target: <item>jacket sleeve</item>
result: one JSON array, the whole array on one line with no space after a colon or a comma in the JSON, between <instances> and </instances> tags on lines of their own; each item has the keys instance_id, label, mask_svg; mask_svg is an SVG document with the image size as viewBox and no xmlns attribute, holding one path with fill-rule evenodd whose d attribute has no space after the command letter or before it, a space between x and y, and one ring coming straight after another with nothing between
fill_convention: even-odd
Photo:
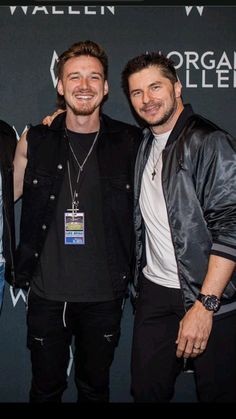
<instances>
[{"instance_id":1,"label":"jacket sleeve","mask_svg":"<svg viewBox=\"0 0 236 419\"><path fill-rule=\"evenodd\" d=\"M232 136L221 130L217 130L207 134L201 145L197 159L196 172L196 186L197 194L203 210L207 226L212 236L212 242L211 254L218 255L236 261L236 141Z\"/></svg>"},{"instance_id":2,"label":"jacket sleeve","mask_svg":"<svg viewBox=\"0 0 236 419\"><path fill-rule=\"evenodd\" d=\"M9 155L10 160L13 161L15 150L17 143L16 133L14 129L7 123L4 121L0 120L0 129L1 135L6 143L5 146L7 147Z\"/></svg>"}]
</instances>

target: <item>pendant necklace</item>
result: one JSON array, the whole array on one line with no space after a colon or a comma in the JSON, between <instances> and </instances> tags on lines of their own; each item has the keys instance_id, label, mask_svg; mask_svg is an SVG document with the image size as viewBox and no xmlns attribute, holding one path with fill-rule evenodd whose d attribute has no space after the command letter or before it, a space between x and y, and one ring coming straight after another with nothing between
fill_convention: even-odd
<instances>
[{"instance_id":1,"label":"pendant necklace","mask_svg":"<svg viewBox=\"0 0 236 419\"><path fill-rule=\"evenodd\" d=\"M161 152L159 154L157 159L155 161L155 151L156 141L157 141L155 138L153 144L152 149L152 153L153 167L151 175L152 177L152 179L153 181L158 171L157 166L159 162L162 155L162 149Z\"/></svg>"},{"instance_id":2,"label":"pendant necklace","mask_svg":"<svg viewBox=\"0 0 236 419\"><path fill-rule=\"evenodd\" d=\"M73 192L72 184L70 166L69 159L67 162L68 173L70 190L72 202L72 211L73 213L77 211L78 211L79 206L78 193L77 188L78 186L81 173L82 172L87 161L93 150L99 134L99 130L95 136L92 144L83 162L80 164L71 145L67 128L65 128L66 137L67 137L70 150L76 163L78 167L78 172L76 180L76 185Z\"/></svg>"}]
</instances>

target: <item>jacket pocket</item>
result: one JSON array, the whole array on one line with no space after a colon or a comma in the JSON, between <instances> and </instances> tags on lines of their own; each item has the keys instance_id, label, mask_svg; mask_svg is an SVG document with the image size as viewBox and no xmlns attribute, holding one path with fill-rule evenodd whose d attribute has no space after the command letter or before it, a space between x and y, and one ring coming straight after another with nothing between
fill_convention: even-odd
<instances>
[{"instance_id":1,"label":"jacket pocket","mask_svg":"<svg viewBox=\"0 0 236 419\"><path fill-rule=\"evenodd\" d=\"M133 210L133 196L132 189L130 181L127 177L121 177L117 178L111 178L109 181L109 188L111 195L111 203L112 211L114 215L117 219L120 219L120 223L122 223L128 227L126 224L131 218Z\"/></svg>"},{"instance_id":2,"label":"jacket pocket","mask_svg":"<svg viewBox=\"0 0 236 419\"><path fill-rule=\"evenodd\" d=\"M53 178L51 175L37 171L32 171L28 169L25 171L24 182L26 185L30 185L34 188L39 188L45 186L49 186L52 184Z\"/></svg>"}]
</instances>

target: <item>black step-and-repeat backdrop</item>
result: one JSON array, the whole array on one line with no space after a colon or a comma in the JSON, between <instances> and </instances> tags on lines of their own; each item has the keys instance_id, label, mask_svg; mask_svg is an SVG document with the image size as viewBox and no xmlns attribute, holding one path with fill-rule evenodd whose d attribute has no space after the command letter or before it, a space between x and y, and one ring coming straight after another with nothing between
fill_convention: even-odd
<instances>
[{"instance_id":1,"label":"black step-and-repeat backdrop","mask_svg":"<svg viewBox=\"0 0 236 419\"><path fill-rule=\"evenodd\" d=\"M73 43L81 40L90 39L102 44L105 48L110 59L109 83L110 87L109 99L103 109L114 118L135 123L120 86L120 74L127 60L136 55L146 51L159 50L171 57L174 61L183 85L183 97L186 102L191 102L195 111L210 119L236 136L235 114L236 110L235 92L236 84L236 7L210 6L111 6L107 5L85 6L74 5L62 6L0 6L0 118L13 125L19 137L28 124L36 124L55 110L56 87L55 64L58 55ZM14 295L7 285L0 321L0 402L27 402L31 375L29 354L26 348L25 295L21 290ZM116 402L132 402L129 392L130 377L129 370L133 315L128 301L124 313L121 339L111 372L111 401ZM196 401L195 391L192 374L184 374L180 378L177 385L175 401ZM64 400L72 403L75 399L75 390L73 382L73 356L68 367L69 387L65 394ZM20 201L16 206L17 234L21 206Z\"/></svg>"}]
</instances>

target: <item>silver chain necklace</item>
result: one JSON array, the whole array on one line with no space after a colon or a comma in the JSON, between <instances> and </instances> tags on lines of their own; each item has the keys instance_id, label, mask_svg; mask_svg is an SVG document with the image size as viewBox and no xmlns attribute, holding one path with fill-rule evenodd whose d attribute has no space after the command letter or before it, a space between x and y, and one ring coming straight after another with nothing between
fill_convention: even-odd
<instances>
[{"instance_id":1,"label":"silver chain necklace","mask_svg":"<svg viewBox=\"0 0 236 419\"><path fill-rule=\"evenodd\" d=\"M155 149L156 141L155 138L153 144L152 149L152 153L153 167L151 175L152 177L152 179L153 181L158 171L157 168L157 166L159 162L162 155L162 153L163 149L159 154L157 159L155 161Z\"/></svg>"},{"instance_id":2,"label":"silver chain necklace","mask_svg":"<svg viewBox=\"0 0 236 419\"><path fill-rule=\"evenodd\" d=\"M76 185L73 193L71 176L70 165L69 160L67 160L67 164L69 183L72 202L72 212L74 212L78 210L79 206L78 194L77 189L81 173L82 172L87 161L93 150L99 134L99 129L96 134L92 144L82 164L80 164L71 145L67 128L65 126L65 130L66 136L68 140L69 147L78 167L78 172L76 180Z\"/></svg>"}]
</instances>

